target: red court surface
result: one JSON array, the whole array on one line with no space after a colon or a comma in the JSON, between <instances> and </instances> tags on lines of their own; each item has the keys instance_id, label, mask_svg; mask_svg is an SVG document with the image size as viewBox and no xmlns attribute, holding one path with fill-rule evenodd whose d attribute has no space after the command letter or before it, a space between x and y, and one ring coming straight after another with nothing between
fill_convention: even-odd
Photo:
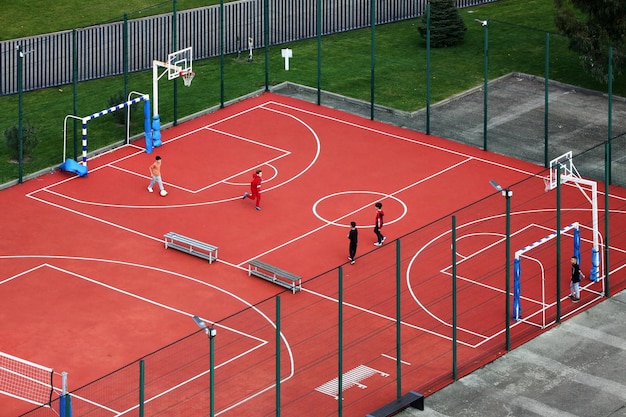
<instances>
[{"instance_id":1,"label":"red court surface","mask_svg":"<svg viewBox=\"0 0 626 417\"><path fill-rule=\"evenodd\" d=\"M235 313L281 293L283 316L293 318L283 325L284 375L282 389L285 416L333 415L338 403L327 383L337 376L337 362L320 360L337 347L337 273L310 280L343 264L344 278L350 287L345 298L345 344L356 344L365 331L373 334L360 348L345 351L344 371L364 372L368 384L343 391L347 415L363 415L391 400L382 375L394 372L395 327L389 324L395 313L395 270L383 273L375 255L358 258L355 265L346 264L350 220L360 225L357 257L376 250L393 265L395 239L423 226L424 232L403 240L402 274L405 345L402 359L415 368L426 359L437 365L412 373L402 382L409 389L429 389L429 379L449 373L449 357L423 359L450 350L450 221L432 222L493 193L490 178L507 187L541 171L541 167L449 141L268 93L163 131L163 145L150 154L133 144L88 160L89 175L81 178L65 172L50 173L0 192L2 238L0 242L1 351L69 374L70 391L198 330L191 318L195 314L212 324L230 318L219 330L216 377L229 374L216 389L216 413L223 416L272 415L274 398L271 377L258 383L246 371L257 355L274 355L273 310L238 319ZM504 331L504 320L484 312L501 312L502 304L491 306L495 294L503 293L502 276L491 276L489 265L504 257L503 217L504 199L498 196L495 203L458 214L458 292L471 296L459 298L459 356L469 358ZM555 231L544 225L554 217L554 194L543 192L542 178L535 179L541 195L530 208L513 209L511 241L516 250ZM304 277L303 291L294 294L264 280L247 276L247 261L257 258ZM219 247L219 259L213 263L164 247L163 235L172 231ZM590 224L585 199L575 187L563 187L563 225L576 221ZM541 285L528 285L525 294L528 325L552 320L541 316L534 304L551 304L556 296L543 294ZM554 263L554 252L538 250L524 261L525 276L545 276L545 264ZM623 285L626 237L620 234L612 240L611 268ZM159 154L167 196L147 192L148 168ZM263 168L262 211L255 210L253 201L241 197L248 189L253 171ZM374 202L384 202L386 243L380 248L374 247ZM29 403L0 395L0 414L13 417L34 407ZM611 189L611 205L624 208L626 199L624 189ZM623 229L626 224L624 210L616 210L610 227ZM590 252L589 226L582 227L583 251ZM564 234L565 266L571 254L571 235ZM314 345L301 342L314 333L321 334ZM270 361L264 370L271 375L275 365Z\"/></svg>"}]
</instances>

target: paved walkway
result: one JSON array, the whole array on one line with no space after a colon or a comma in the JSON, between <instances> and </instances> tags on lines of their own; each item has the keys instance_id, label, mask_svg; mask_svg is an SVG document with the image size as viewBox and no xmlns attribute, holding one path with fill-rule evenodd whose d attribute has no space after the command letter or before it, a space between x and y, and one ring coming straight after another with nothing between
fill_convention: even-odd
<instances>
[{"instance_id":1,"label":"paved walkway","mask_svg":"<svg viewBox=\"0 0 626 417\"><path fill-rule=\"evenodd\" d=\"M426 398L424 411L408 409L397 415L401 417L443 417L447 416L480 417L488 416L543 417L626 417L626 290L583 312L480 369Z\"/></svg>"}]
</instances>

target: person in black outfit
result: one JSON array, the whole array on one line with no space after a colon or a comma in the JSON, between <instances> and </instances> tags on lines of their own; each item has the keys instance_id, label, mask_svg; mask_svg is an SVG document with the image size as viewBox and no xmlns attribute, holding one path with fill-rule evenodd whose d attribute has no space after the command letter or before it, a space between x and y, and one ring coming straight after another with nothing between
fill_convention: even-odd
<instances>
[{"instance_id":1,"label":"person in black outfit","mask_svg":"<svg viewBox=\"0 0 626 417\"><path fill-rule=\"evenodd\" d=\"M348 235L349 242L349 255L348 259L352 265L355 263L355 256L357 248L358 242L358 231L356 227L356 223L353 221L349 224L351 225L351 229Z\"/></svg>"},{"instance_id":2,"label":"person in black outfit","mask_svg":"<svg viewBox=\"0 0 626 417\"><path fill-rule=\"evenodd\" d=\"M580 270L580 267L576 256L572 256L571 259L572 268L571 271L572 272L570 286L570 297L574 303L580 301L580 281L582 276L584 279L584 276Z\"/></svg>"}]
</instances>

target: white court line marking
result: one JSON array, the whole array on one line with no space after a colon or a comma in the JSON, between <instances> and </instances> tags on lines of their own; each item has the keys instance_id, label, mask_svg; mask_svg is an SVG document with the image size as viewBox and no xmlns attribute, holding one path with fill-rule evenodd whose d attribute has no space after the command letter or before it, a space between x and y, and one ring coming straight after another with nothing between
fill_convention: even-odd
<instances>
[{"instance_id":1,"label":"white court line marking","mask_svg":"<svg viewBox=\"0 0 626 417\"><path fill-rule=\"evenodd\" d=\"M63 198L82 204L106 207L127 208L154 209L189 207L195 207L239 200L240 196L219 200L206 201L197 203L162 205L132 205L134 206L125 205L90 202L74 198L49 190L61 182L30 192L27 196L32 196L41 191L45 191ZM310 169L315 163L320 156L321 143L319 138L313 128L305 123L305 122L290 114L270 109L266 109L261 106L257 106L257 108L290 117L296 120L310 131L316 143L316 150L315 155L311 162L297 174L278 184L263 190L266 192L278 188L298 178ZM117 160L94 169L93 171L114 166ZM177 139L187 136L192 133L207 128L205 126L191 132L187 132L174 139ZM287 155L284 154L265 162L270 163ZM131 156L127 156L119 160L126 159ZM232 176L221 181L227 180L234 177ZM42 198L37 201L46 202ZM274 149L280 150L279 147ZM142 153L138 152L135 155ZM75 177L70 179L77 179ZM246 171L242 171L240 174Z\"/></svg>"},{"instance_id":2,"label":"white court line marking","mask_svg":"<svg viewBox=\"0 0 626 417\"><path fill-rule=\"evenodd\" d=\"M353 190L351 191L347 191L329 194L315 202L312 209L315 216L320 220L334 226L349 227L351 226L347 223L337 223L336 221L328 220L318 214L317 207L321 202L329 198L347 194L370 194L382 196L383 199L388 198L395 200L403 207L403 212L401 215L390 221L385 220L385 225L396 223L404 217L408 211L406 204L400 199L392 195L370 191L358 190ZM374 202L381 200L377 199L364 205L341 217L340 220L344 219L349 216L367 208L370 208ZM356 228L372 228L368 225L366 226L360 226Z\"/></svg>"},{"instance_id":3,"label":"white court line marking","mask_svg":"<svg viewBox=\"0 0 626 417\"><path fill-rule=\"evenodd\" d=\"M0 259L51 259L72 260L107 263L132 267L160 272L185 279L198 284L209 287L230 296L253 310L266 321L272 328L276 328L274 322L262 311L256 306L235 294L216 286L177 272L171 271L156 267L129 262L97 258L71 256L53 255L48 256L42 255L0 255ZM289 375L284 377L281 382L289 381L295 374L295 364L293 351L288 340L282 331L280 335L288 354L290 369ZM273 388L276 384L272 384L251 395L228 408L228 410L253 399ZM159 306L161 304L156 302L94 280L95 283L132 296L140 299L144 299ZM259 339L235 329L224 326L219 326L235 333L261 341L263 339ZM42 265L67 273L67 271L46 263ZM164 306L163 307L186 315L190 314L170 307ZM70 271L69 274L82 278L80 274L75 274ZM11 278L24 275L24 272ZM36 271L40 266L31 269ZM256 348L260 348L263 344L261 344ZM238 359L241 355L232 359Z\"/></svg>"},{"instance_id":4,"label":"white court line marking","mask_svg":"<svg viewBox=\"0 0 626 417\"><path fill-rule=\"evenodd\" d=\"M338 222L372 205L368 203L368 204L349 213L343 215L330 222L324 224L282 244L257 255L239 264L243 265L247 263L252 259L258 258L273 252L314 233L327 227L332 226ZM471 160L469 157L468 159L461 161L454 165L446 168L428 177L423 178L389 194L390 197L407 190L435 176L450 170Z\"/></svg>"},{"instance_id":5,"label":"white court line marking","mask_svg":"<svg viewBox=\"0 0 626 417\"><path fill-rule=\"evenodd\" d=\"M373 316L395 323L397 318L385 315L344 301L343 306L351 308L363 312L368 313ZM452 338L443 334L404 321L399 322L408 328L421 331L428 334L450 341L452 340ZM303 291L313 294L320 298L328 300L334 303L338 303L338 299L314 291L306 288L302 288ZM473 348L480 346L481 343L474 345L461 341L456 342L468 347Z\"/></svg>"},{"instance_id":6,"label":"white court line marking","mask_svg":"<svg viewBox=\"0 0 626 417\"><path fill-rule=\"evenodd\" d=\"M413 299L425 312L445 326L452 327L452 325L433 314L420 302L411 285L410 271L414 262L421 253L434 242L441 239L452 232L448 230L435 237L425 244L412 258L406 270L406 285ZM472 221L461 225L457 225L458 230L481 222L507 216L503 213L498 215L490 216ZM538 210L529 210L511 213L511 215L519 215L532 214L540 212L548 212L552 213L555 209L542 209ZM489 336L485 335L475 334L476 336L485 338L484 342L478 344L476 347L481 345L486 342L501 335L504 331L504 329ZM574 209L567 211L579 211L590 212L592 208ZM614 273L626 267L626 263L612 271ZM524 322L522 320L511 325L512 328ZM626 253L626 251L619 248L610 247L612 249ZM622 214L626 213L620 210L610 211ZM461 329L465 332L472 334L473 332L467 329ZM527 226L519 231L525 231L529 226ZM588 229L590 229L586 226L582 226ZM538 224L534 226L540 227ZM586 242L590 241L585 239ZM553 302L550 306L554 304Z\"/></svg>"},{"instance_id":7,"label":"white court line marking","mask_svg":"<svg viewBox=\"0 0 626 417\"><path fill-rule=\"evenodd\" d=\"M381 356L382 356L393 361L397 361L397 358L386 354L381 354ZM411 364L412 363L402 360L401 359L400 363L406 365L410 366Z\"/></svg>"},{"instance_id":8,"label":"white court line marking","mask_svg":"<svg viewBox=\"0 0 626 417\"><path fill-rule=\"evenodd\" d=\"M339 378L337 377L315 388L316 391L331 396L337 400L339 397L339 393L355 386L362 389L368 388L360 382L377 374L387 378L389 374L377 370L364 365L360 365L342 374L342 382L341 391L339 388Z\"/></svg>"},{"instance_id":9,"label":"white court line marking","mask_svg":"<svg viewBox=\"0 0 626 417\"><path fill-rule=\"evenodd\" d=\"M266 161L261 165L271 165L271 163L290 155L290 151L283 149L264 143L254 140L242 137L228 132L222 131L208 127L203 130L206 130L235 139L253 144L259 146L271 149L282 154ZM228 184L231 179L251 171L257 164L213 183L197 189L190 189L167 181L163 181L164 185L192 194L197 194L220 184L224 183ZM117 165L121 161L119 160L110 164L104 165L114 169L149 180L150 178L146 175L123 168ZM135 207L137 206L118 205L90 202L76 199L74 200L85 204L110 206L117 207ZM273 178L264 178L264 185ZM198 128L195 132L202 130Z\"/></svg>"},{"instance_id":10,"label":"white court line marking","mask_svg":"<svg viewBox=\"0 0 626 417\"><path fill-rule=\"evenodd\" d=\"M537 175L531 172L463 153L402 136L360 125L337 118L324 115L274 101L269 101L249 108L223 119L211 123L168 140L163 143L168 143L182 138L208 127L217 125L223 122L250 112L257 109L262 109L286 115L304 123L294 115L266 107L270 104L333 121L386 136L428 147L446 153L465 157L469 160L473 160L528 175ZM162 239L149 236L137 231L114 224L92 216L85 216L97 221L101 221L109 225L158 241L162 241ZM256 256L257 257L270 253L322 229L327 226L322 226L306 233L298 238L293 239L288 242L268 251ZM59 208L64 209L79 215L85 214L46 201L32 196L40 190L35 190L26 196L39 201L45 204L49 204ZM513 214L548 212L554 209L537 209ZM200 203L186 206L196 206L227 201L240 198L239 196L232 199L208 203ZM268 191L293 180L298 177L294 177L287 181L265 190ZM415 296L410 286L410 277L407 276L407 283L412 295L415 300ZM149 206L141 208L167 208L173 206ZM614 198L625 200L625 198L608 194ZM244 262L239 265L229 264L241 269ZM318 142L318 148L316 158L319 154L319 138L315 136ZM45 190L57 184L52 184L41 189ZM405 188L406 189L419 183L419 181ZM307 125L309 129L314 135L316 133ZM504 214L491 217L494 218L504 216ZM338 221L348 216L348 215L336 219ZM315 161L312 161L307 170L312 166ZM58 184L71 179L67 179L56 183ZM591 209L580 209L588 212ZM121 148L116 148L110 152L121 149ZM603 190L598 193L604 195ZM303 170L298 176L304 174ZM427 178L433 178L436 174L429 177ZM483 221L486 219L482 219L478 221ZM610 212L617 212L613 210Z\"/></svg>"}]
</instances>

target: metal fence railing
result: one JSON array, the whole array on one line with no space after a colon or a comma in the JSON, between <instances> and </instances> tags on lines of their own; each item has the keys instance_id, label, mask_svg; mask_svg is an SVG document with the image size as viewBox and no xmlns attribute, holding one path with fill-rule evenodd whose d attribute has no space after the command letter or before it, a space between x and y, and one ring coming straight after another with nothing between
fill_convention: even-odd
<instances>
[{"instance_id":1,"label":"metal fence railing","mask_svg":"<svg viewBox=\"0 0 626 417\"><path fill-rule=\"evenodd\" d=\"M193 47L195 59L211 58L220 55L220 5L153 16L0 42L0 95L18 93L17 74L18 44L28 56L24 69L23 91L27 91L73 83L75 70L78 82L122 74L127 63L129 72L151 69L153 60L163 60L170 52L187 47ZM248 38L253 38L254 49L264 47L267 34L268 46L317 37L317 8L322 7L320 27L322 36L370 26L371 12L370 2L355 0L332 0L322 2L318 0L272 0L267 2L267 11L264 0L241 0L224 3L224 53L229 54L248 49ZM421 16L425 9L425 1L399 0L378 0L376 4L376 24L389 23ZM487 3L494 0L457 0L458 8ZM176 22L176 34L173 33L174 18ZM269 31L265 34L266 17Z\"/></svg>"},{"instance_id":2,"label":"metal fence railing","mask_svg":"<svg viewBox=\"0 0 626 417\"><path fill-rule=\"evenodd\" d=\"M70 393L75 416L124 415L207 415L211 405L217 415L280 415L316 416L364 415L393 400L398 392L433 392L480 367L543 332L570 315L626 287L624 243L626 238L622 227L608 227L626 208L623 188L598 181L600 199L604 201L605 189L614 194L607 207L601 200L598 213L601 255L599 281L582 280L581 304L569 301L570 257L576 242L570 231L533 248L521 261L522 274L513 277L513 253L569 224L580 222L581 267L588 278L592 248L592 224L588 196L572 183L560 185L560 190L544 191L544 170L506 187L513 193L507 203L500 191L464 207L358 258L359 270L351 269L349 279L344 279L342 266L304 281L305 294L292 298L290 291L254 305L215 323L216 335L208 340L202 329ZM594 153L599 159L606 151L606 142L572 158L575 166ZM521 315L513 320L514 281L519 282ZM56 415L50 408L42 407L24 415L30 417L44 417ZM597 175L606 178L607 162ZM319 375L334 375L335 379L319 380ZM300 351L295 365L291 349ZM401 360L411 357L410 366ZM344 385L338 390L340 377Z\"/></svg>"}]
</instances>

